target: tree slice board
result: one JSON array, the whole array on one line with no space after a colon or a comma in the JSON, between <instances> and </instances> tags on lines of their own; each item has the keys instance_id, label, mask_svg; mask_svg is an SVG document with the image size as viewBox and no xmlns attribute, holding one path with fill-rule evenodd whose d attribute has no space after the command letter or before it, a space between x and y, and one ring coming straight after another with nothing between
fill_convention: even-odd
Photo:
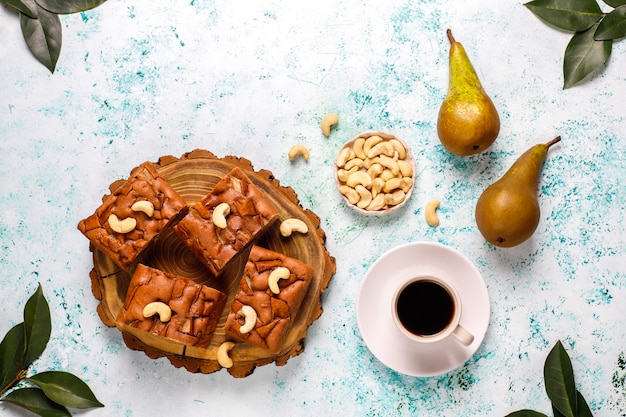
<instances>
[{"instance_id":1,"label":"tree slice board","mask_svg":"<svg viewBox=\"0 0 626 417\"><path fill-rule=\"evenodd\" d=\"M195 150L179 157L163 156L156 163L158 171L189 205L194 203L210 192L216 183L236 166L240 167L252 181L274 205L280 216L279 221L264 233L257 244L299 260L313 267L314 273L305 298L286 336L280 353L274 354L246 343L238 342L229 353L235 364L227 370L232 376L240 378L251 374L256 367L275 362L279 367L304 350L303 344L308 328L322 313L322 296L336 270L335 260L328 252L325 246L325 233L320 227L320 218L313 212L302 208L294 190L284 186L267 170L255 171L249 160L232 156L219 158L207 150ZM124 302L131 277L127 272L121 270L102 252L90 244L94 266L90 274L93 294L100 302L96 311L104 324L110 327L116 327L121 331L125 344L131 349L143 351L151 358L167 357L174 366L183 367L191 372L212 373L222 369L216 359L217 349L227 339L224 333L224 327L247 257L247 252L240 255L218 279L214 278L185 245L172 231L161 236L142 261L146 265L174 274L217 289L227 294L228 298L209 348L190 347L117 322L116 317ZM294 217L303 220L310 230L305 234L295 233L289 237L281 237L279 230L280 221ZM114 190L118 182L114 182L109 189Z\"/></svg>"}]
</instances>

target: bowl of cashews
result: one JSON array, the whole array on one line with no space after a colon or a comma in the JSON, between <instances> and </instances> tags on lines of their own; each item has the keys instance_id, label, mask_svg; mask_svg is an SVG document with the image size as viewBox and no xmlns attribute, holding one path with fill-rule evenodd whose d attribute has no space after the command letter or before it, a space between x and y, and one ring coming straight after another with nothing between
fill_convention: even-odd
<instances>
[{"instance_id":1,"label":"bowl of cashews","mask_svg":"<svg viewBox=\"0 0 626 417\"><path fill-rule=\"evenodd\" d=\"M349 206L359 213L366 215L383 215L400 209L410 198L415 183L415 161L406 143L392 134L382 132L373 131L362 133L345 143L339 151L335 159L335 178L338 189L343 198Z\"/></svg>"}]
</instances>

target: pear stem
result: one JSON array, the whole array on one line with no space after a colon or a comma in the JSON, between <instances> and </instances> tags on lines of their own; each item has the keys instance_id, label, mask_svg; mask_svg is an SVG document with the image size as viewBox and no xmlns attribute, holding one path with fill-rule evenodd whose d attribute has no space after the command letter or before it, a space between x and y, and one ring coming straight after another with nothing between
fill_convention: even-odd
<instances>
[{"instance_id":1,"label":"pear stem","mask_svg":"<svg viewBox=\"0 0 626 417\"><path fill-rule=\"evenodd\" d=\"M550 148L552 145L560 141L561 140L561 136L558 136L556 137L547 143L545 144L546 148Z\"/></svg>"},{"instance_id":2,"label":"pear stem","mask_svg":"<svg viewBox=\"0 0 626 417\"><path fill-rule=\"evenodd\" d=\"M449 29L447 29L446 33L448 38L450 42L450 44L454 44L456 41L452 34L451 30Z\"/></svg>"}]
</instances>

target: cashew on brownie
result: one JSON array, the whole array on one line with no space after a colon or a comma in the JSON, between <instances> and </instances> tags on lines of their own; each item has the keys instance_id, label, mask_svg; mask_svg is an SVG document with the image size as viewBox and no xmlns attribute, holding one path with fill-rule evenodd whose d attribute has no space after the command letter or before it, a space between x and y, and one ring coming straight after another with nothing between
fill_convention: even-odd
<instances>
[{"instance_id":1,"label":"cashew on brownie","mask_svg":"<svg viewBox=\"0 0 626 417\"><path fill-rule=\"evenodd\" d=\"M130 282L125 302L117 317L118 322L161 336L188 346L208 347L225 305L227 296L219 290L195 283L187 279L175 276L142 264L138 264Z\"/></svg>"},{"instance_id":2,"label":"cashew on brownie","mask_svg":"<svg viewBox=\"0 0 626 417\"><path fill-rule=\"evenodd\" d=\"M215 186L212 191L190 207L189 212L174 228L175 233L190 249L212 274L218 276L228 264L232 260L252 243L268 228L278 219L278 213L271 203L243 172L240 168L235 167L232 171L223 177Z\"/></svg>"},{"instance_id":3,"label":"cashew on brownie","mask_svg":"<svg viewBox=\"0 0 626 417\"><path fill-rule=\"evenodd\" d=\"M135 265L160 234L177 222L188 210L185 202L163 177L159 175L153 163L147 162L132 170L129 179L118 182L118 186L108 195L104 196L102 204L96 209L95 213L79 222L78 228L91 242L94 246L102 251L123 270L131 272Z\"/></svg>"},{"instance_id":4,"label":"cashew on brownie","mask_svg":"<svg viewBox=\"0 0 626 417\"><path fill-rule=\"evenodd\" d=\"M313 271L312 267L298 260L268 249L253 245L242 276L225 325L225 334L233 339L251 344L275 353L280 351L285 336L290 328L309 287Z\"/></svg>"}]
</instances>

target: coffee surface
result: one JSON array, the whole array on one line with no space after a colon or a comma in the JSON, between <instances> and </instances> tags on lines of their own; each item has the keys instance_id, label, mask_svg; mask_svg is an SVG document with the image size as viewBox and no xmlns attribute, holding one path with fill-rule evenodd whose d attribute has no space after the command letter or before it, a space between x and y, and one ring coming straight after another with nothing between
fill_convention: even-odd
<instances>
[{"instance_id":1,"label":"coffee surface","mask_svg":"<svg viewBox=\"0 0 626 417\"><path fill-rule=\"evenodd\" d=\"M446 328L452 320L454 316L455 308L453 300L451 296L445 288L432 281L423 280L414 282L406 286L399 295L396 306L398 317L403 326L410 332L419 336L431 336L440 332Z\"/></svg>"}]
</instances>

